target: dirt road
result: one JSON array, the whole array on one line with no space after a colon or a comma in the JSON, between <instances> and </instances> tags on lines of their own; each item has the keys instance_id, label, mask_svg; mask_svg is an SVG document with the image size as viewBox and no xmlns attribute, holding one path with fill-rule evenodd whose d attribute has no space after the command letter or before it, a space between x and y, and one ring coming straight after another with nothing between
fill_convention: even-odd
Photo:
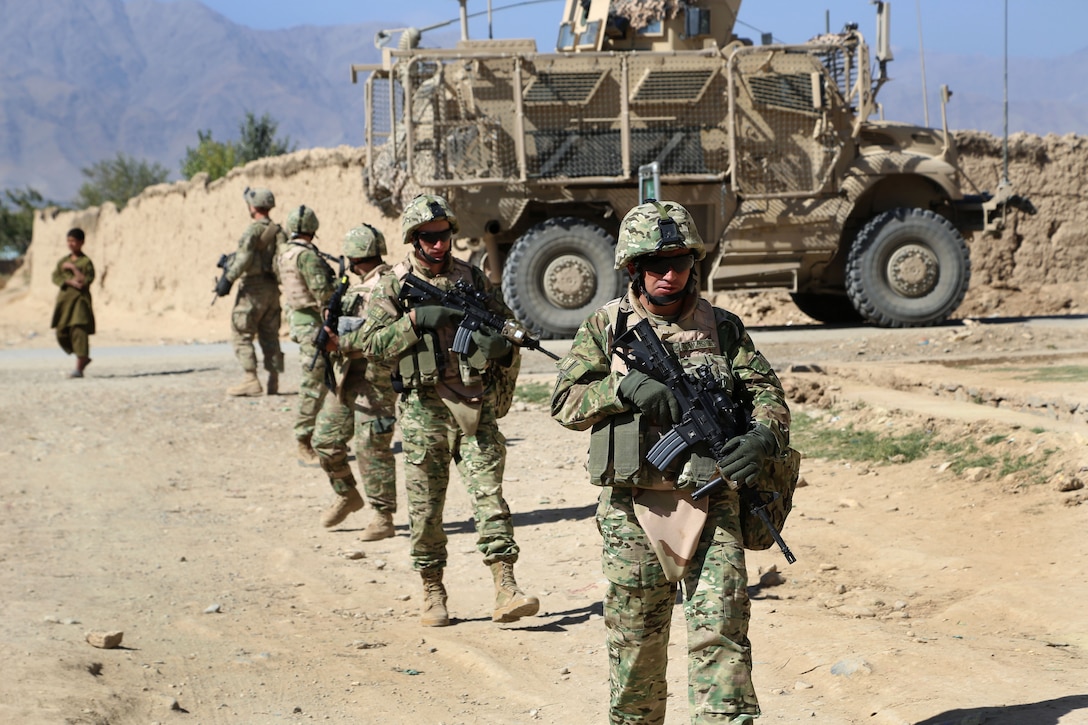
<instances>
[{"instance_id":1,"label":"dirt road","mask_svg":"<svg viewBox=\"0 0 1088 725\"><path fill-rule=\"evenodd\" d=\"M510 444L506 487L523 553L517 578L543 602L540 616L504 626L490 622L491 583L475 549L468 496L455 482L447 508L451 628L427 629L418 626L419 581L410 570L403 497L394 539L366 544L356 538L371 514L362 511L333 532L318 525L331 492L320 470L297 466L291 434L299 360L291 354L281 396L231 400L222 392L239 375L226 345L113 349L101 338L84 381L63 379L70 362L40 339L28 342L9 330L0 353L0 501L0 562L5 594L0 603L6 634L0 646L0 723L515 723L598 724L605 721L607 690L595 497L581 466L588 438L557 426L540 405L520 404L501 424ZM844 430L902 437L919 430L935 433L930 454L909 462L863 461L848 455L806 455L793 513L784 533L799 561L789 566L775 550L750 553L756 686L767 722L831 725L1083 725L1088 723L1088 619L1081 604L1088 598L1088 498L1077 484L1088 479L1088 319L1066 318L962 324L922 331L756 329L753 336L789 385L795 416L808 420L811 452ZM687 722L682 614L677 610L671 649L669 725ZM550 386L553 376L544 357L527 351L524 380ZM120 648L95 649L86 633L123 631ZM957 466L973 455L989 465Z\"/></svg>"}]
</instances>

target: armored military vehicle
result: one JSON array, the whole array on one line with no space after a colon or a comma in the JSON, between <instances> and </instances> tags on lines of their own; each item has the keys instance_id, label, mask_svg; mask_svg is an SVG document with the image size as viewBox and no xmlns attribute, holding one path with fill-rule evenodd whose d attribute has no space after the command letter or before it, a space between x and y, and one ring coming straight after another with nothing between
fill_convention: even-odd
<instances>
[{"instance_id":1,"label":"armored military vehicle","mask_svg":"<svg viewBox=\"0 0 1088 725\"><path fill-rule=\"evenodd\" d=\"M702 291L785 289L803 312L823 322L865 321L887 327L927 326L944 321L962 303L971 275L966 233L999 231L1010 209L1031 207L1004 181L993 195L969 188L947 127L933 129L880 120L877 99L889 60L889 3L877 2L877 41L872 51L855 24L798 45L754 44L733 34L741 0L566 0L555 53L538 53L533 40L461 40L454 49L418 48L419 32L403 33L399 47L385 47L381 64L352 66L353 80L363 83L366 102L366 194L385 212L394 216L417 192L441 193L449 199L461 224L461 249L501 283L505 298L522 323L544 338L570 336L590 311L622 292L626 276L612 267L618 221L633 206L649 197L678 201L690 210L711 250L699 272Z\"/></svg>"}]
</instances>

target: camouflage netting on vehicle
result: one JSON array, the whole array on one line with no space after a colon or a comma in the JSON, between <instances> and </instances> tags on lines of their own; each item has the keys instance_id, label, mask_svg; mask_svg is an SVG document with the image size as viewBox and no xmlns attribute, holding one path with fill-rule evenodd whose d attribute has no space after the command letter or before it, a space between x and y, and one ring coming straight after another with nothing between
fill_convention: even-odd
<instances>
[{"instance_id":1,"label":"camouflage netting on vehicle","mask_svg":"<svg viewBox=\"0 0 1088 725\"><path fill-rule=\"evenodd\" d=\"M627 19L633 28L641 29L658 20L666 17L670 19L675 17L679 9L687 3L682 0L618 0L612 4L611 14Z\"/></svg>"}]
</instances>

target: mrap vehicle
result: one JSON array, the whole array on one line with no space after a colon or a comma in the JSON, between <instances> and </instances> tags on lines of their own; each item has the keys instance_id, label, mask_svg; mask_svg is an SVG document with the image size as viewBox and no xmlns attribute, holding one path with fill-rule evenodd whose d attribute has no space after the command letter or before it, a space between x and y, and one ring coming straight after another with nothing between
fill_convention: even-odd
<instances>
[{"instance_id":1,"label":"mrap vehicle","mask_svg":"<svg viewBox=\"0 0 1088 725\"><path fill-rule=\"evenodd\" d=\"M1000 232L1011 209L1034 210L1005 180L992 195L969 187L949 131L879 120L878 91L888 79L890 5L878 1L875 51L853 24L799 44L754 44L733 34L742 0L566 0L554 53L539 53L530 40L462 40L453 48L418 48L420 31L407 28L396 47L383 47L381 64L352 66L353 81L363 83L366 112L366 194L383 212L393 217L418 193L438 193L448 198L460 221L459 253L478 263L501 288L519 321L543 338L569 337L590 312L623 292L627 274L613 269L615 236L625 211L649 197L680 202L692 213L709 251L698 272L702 292L785 289L803 312L824 323L864 321L888 328L942 323L961 304L971 278L966 234ZM942 87L942 119L949 93ZM468 28L462 0L462 37Z\"/></svg>"}]
</instances>

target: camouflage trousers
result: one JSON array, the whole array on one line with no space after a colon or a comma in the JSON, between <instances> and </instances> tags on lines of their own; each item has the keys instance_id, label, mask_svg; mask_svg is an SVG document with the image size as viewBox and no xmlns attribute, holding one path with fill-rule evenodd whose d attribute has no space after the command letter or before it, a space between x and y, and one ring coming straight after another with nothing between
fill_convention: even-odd
<instances>
[{"instance_id":1,"label":"camouflage trousers","mask_svg":"<svg viewBox=\"0 0 1088 725\"><path fill-rule=\"evenodd\" d=\"M447 537L443 529L443 513L449 481L450 463L455 463L473 503L477 548L484 556L484 563L515 562L520 551L514 539L510 510L501 492L506 453L506 441L499 429L490 401L484 404L477 432L472 436L466 436L432 387L410 390L400 404L398 417L404 449L406 491L409 510L410 534L410 553L415 570L444 568L447 561Z\"/></svg>"},{"instance_id":2,"label":"camouflage trousers","mask_svg":"<svg viewBox=\"0 0 1088 725\"><path fill-rule=\"evenodd\" d=\"M83 325L73 325L65 328L58 327L56 330L56 336L58 343L63 351L67 354L74 354L78 357L89 358L89 338L87 327Z\"/></svg>"},{"instance_id":3,"label":"camouflage trousers","mask_svg":"<svg viewBox=\"0 0 1088 725\"><path fill-rule=\"evenodd\" d=\"M648 540L634 514L631 489L604 488L600 496L596 519L604 541L602 567L609 584L605 597L604 610L610 666L610 723L650 725L664 723L667 691L666 672L670 626L679 584L668 581ZM748 629L750 614L744 551L740 543L739 504L735 491L719 491L712 495L710 509L690 570L682 582L688 647L688 696L692 723L725 723L739 713L760 714L751 675L752 665Z\"/></svg>"},{"instance_id":4,"label":"camouflage trousers","mask_svg":"<svg viewBox=\"0 0 1088 725\"><path fill-rule=\"evenodd\" d=\"M244 371L257 373L257 360L253 342L256 335L263 353L263 364L266 371L283 371L283 361L279 339L279 332L281 311L278 285L273 278L255 277L243 277L240 283L232 312L231 323L232 334L231 339L234 352Z\"/></svg>"},{"instance_id":5,"label":"camouflage trousers","mask_svg":"<svg viewBox=\"0 0 1088 725\"><path fill-rule=\"evenodd\" d=\"M357 485L348 462L348 445L354 431L356 460L367 502L377 511L396 513L395 465L392 447L395 397L386 375L372 382L366 378L364 365L349 367L336 395L328 396L317 414L312 444L319 457L321 466L328 476L333 490L342 495Z\"/></svg>"},{"instance_id":6,"label":"camouflage trousers","mask_svg":"<svg viewBox=\"0 0 1088 725\"><path fill-rule=\"evenodd\" d=\"M326 357L319 354L315 357L314 340L320 328L318 313L309 314L298 311L292 311L289 318L291 339L299 344L300 368L298 411L294 428L294 435L297 440L310 440L314 433L316 418L328 391L325 382ZM313 369L308 368L313 360Z\"/></svg>"}]
</instances>

